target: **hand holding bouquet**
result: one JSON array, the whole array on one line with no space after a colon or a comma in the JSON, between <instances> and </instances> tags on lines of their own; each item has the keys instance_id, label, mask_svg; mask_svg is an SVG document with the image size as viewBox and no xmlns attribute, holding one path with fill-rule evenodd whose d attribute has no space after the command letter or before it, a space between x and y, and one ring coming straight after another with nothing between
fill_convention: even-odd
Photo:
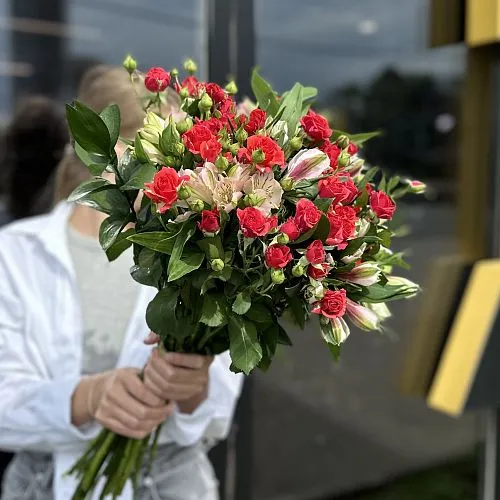
<instances>
[{"instance_id":1,"label":"hand holding bouquet","mask_svg":"<svg viewBox=\"0 0 500 500\"><path fill-rule=\"evenodd\" d=\"M405 265L401 255L390 251L392 233L388 225L396 209L395 200L407 193L424 191L422 183L381 176L375 168L367 169L357 150L372 134L352 136L332 130L327 120L309 108L317 90L297 84L280 96L254 71L251 84L258 104L237 105L233 96L237 90L233 81L223 88L216 84L197 81L191 60L184 67L190 74L181 81L178 72L154 68L145 75L138 73L131 58L126 63L133 84L146 87L144 125L119 161L114 150L120 127L119 109L112 105L99 115L77 101L66 110L77 154L94 176L72 193L71 201L87 204L109 215L100 228L100 242L111 261L133 244L135 264L130 273L136 281L159 290L146 311L146 321L166 351L214 355L230 350L233 371L248 374L256 367L267 370L279 344L293 344L279 320L285 314L303 328L308 320L317 317L321 337L336 359L350 332L348 322L366 330L382 330L382 322L390 315L386 302L415 295L419 286L391 274L394 266ZM137 479L150 437L135 441L104 430L72 470L81 480L74 498L84 498L102 475L107 479L102 495L119 496L128 478ZM115 184L101 177L105 171L115 174Z\"/></svg>"}]
</instances>

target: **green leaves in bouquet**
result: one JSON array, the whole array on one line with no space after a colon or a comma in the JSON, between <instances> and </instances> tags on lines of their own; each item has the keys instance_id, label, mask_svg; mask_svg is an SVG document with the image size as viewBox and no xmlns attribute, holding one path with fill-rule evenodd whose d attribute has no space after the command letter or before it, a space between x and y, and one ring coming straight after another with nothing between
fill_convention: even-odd
<instances>
[{"instance_id":1,"label":"green leaves in bouquet","mask_svg":"<svg viewBox=\"0 0 500 500\"><path fill-rule=\"evenodd\" d=\"M143 189L146 182L152 182L154 176L157 171L155 166L151 163L142 163L132 172L130 173L130 177L120 189L123 191Z\"/></svg>"},{"instance_id":2,"label":"green leaves in bouquet","mask_svg":"<svg viewBox=\"0 0 500 500\"><path fill-rule=\"evenodd\" d=\"M229 317L229 324L230 354L232 361L232 370L239 371L248 375L259 363L262 358L262 349L259 341L257 329L253 322L236 315Z\"/></svg>"},{"instance_id":3,"label":"green leaves in bouquet","mask_svg":"<svg viewBox=\"0 0 500 500\"><path fill-rule=\"evenodd\" d=\"M296 83L282 100L280 108L284 110L281 119L282 120L287 123L288 133L290 136L294 136L299 119L307 112L303 110L304 95L303 94L303 86L297 83Z\"/></svg>"},{"instance_id":4,"label":"green leaves in bouquet","mask_svg":"<svg viewBox=\"0 0 500 500\"><path fill-rule=\"evenodd\" d=\"M107 258L111 262L115 260L126 250L132 245L132 242L128 240L128 237L135 233L135 229L129 229L119 233L114 241L109 247L106 251Z\"/></svg>"},{"instance_id":5,"label":"green leaves in bouquet","mask_svg":"<svg viewBox=\"0 0 500 500\"><path fill-rule=\"evenodd\" d=\"M269 83L260 76L258 72L258 68L254 68L251 78L251 84L252 90L260 107L272 116L275 116L280 108L280 105L277 99L276 94Z\"/></svg>"},{"instance_id":6,"label":"green leaves in bouquet","mask_svg":"<svg viewBox=\"0 0 500 500\"><path fill-rule=\"evenodd\" d=\"M207 293L203 299L203 304L201 314L199 321L204 324L211 327L218 327L226 324L228 319L227 300L223 294L213 293Z\"/></svg>"},{"instance_id":7,"label":"green leaves in bouquet","mask_svg":"<svg viewBox=\"0 0 500 500\"><path fill-rule=\"evenodd\" d=\"M76 155L89 170L92 175L97 176L101 175L108 165L109 163L109 155L102 155L94 153L89 153L85 150L75 141L74 147Z\"/></svg>"},{"instance_id":8,"label":"green leaves in bouquet","mask_svg":"<svg viewBox=\"0 0 500 500\"><path fill-rule=\"evenodd\" d=\"M330 224L326 215L323 213L317 225L289 244L293 245L300 244L311 239L314 240L320 240L324 242L328 237L330 229Z\"/></svg>"},{"instance_id":9,"label":"green leaves in bouquet","mask_svg":"<svg viewBox=\"0 0 500 500\"><path fill-rule=\"evenodd\" d=\"M177 233L171 233L159 231L139 233L130 235L128 239L132 242L157 252L169 255L172 253L176 239Z\"/></svg>"},{"instance_id":10,"label":"green leaves in bouquet","mask_svg":"<svg viewBox=\"0 0 500 500\"><path fill-rule=\"evenodd\" d=\"M343 135L347 136L353 143L359 146L363 145L370 140L379 136L383 134L382 130L364 133L352 134L338 130L334 130L332 137L332 141L337 139Z\"/></svg>"},{"instance_id":11,"label":"green leaves in bouquet","mask_svg":"<svg viewBox=\"0 0 500 500\"><path fill-rule=\"evenodd\" d=\"M179 298L180 290L173 287L166 287L159 291L153 300L148 305L146 313L146 321L149 328L160 336L164 340L168 335L179 336L179 326L176 311Z\"/></svg>"},{"instance_id":12,"label":"green leaves in bouquet","mask_svg":"<svg viewBox=\"0 0 500 500\"><path fill-rule=\"evenodd\" d=\"M160 149L165 155L177 153L176 146L180 143L181 139L179 132L178 133L174 120L171 114L167 127L163 131L159 143Z\"/></svg>"},{"instance_id":13,"label":"green leaves in bouquet","mask_svg":"<svg viewBox=\"0 0 500 500\"><path fill-rule=\"evenodd\" d=\"M185 246L189 239L194 235L196 228L194 221L188 220L190 221L185 222L180 232L177 234L168 265L168 282L172 282L179 279L200 267L205 257L205 254L201 252L191 248L185 250Z\"/></svg>"},{"instance_id":14,"label":"green leaves in bouquet","mask_svg":"<svg viewBox=\"0 0 500 500\"><path fill-rule=\"evenodd\" d=\"M252 305L250 294L247 292L240 292L236 297L235 301L233 302L232 309L233 312L239 315L243 315L247 313L250 309Z\"/></svg>"},{"instance_id":15,"label":"green leaves in bouquet","mask_svg":"<svg viewBox=\"0 0 500 500\"><path fill-rule=\"evenodd\" d=\"M366 302L373 303L388 302L412 297L420 291L420 288L416 285L411 286L405 285L379 284L375 284L365 288L362 297L363 301Z\"/></svg>"},{"instance_id":16,"label":"green leaves in bouquet","mask_svg":"<svg viewBox=\"0 0 500 500\"><path fill-rule=\"evenodd\" d=\"M146 286L159 287L159 283L162 276L162 267L160 257L160 255L154 251L147 248L140 248L137 255L135 264L130 271L133 279L139 283Z\"/></svg>"},{"instance_id":17,"label":"green leaves in bouquet","mask_svg":"<svg viewBox=\"0 0 500 500\"><path fill-rule=\"evenodd\" d=\"M126 225L130 222L130 219L127 217L111 215L104 220L101 224L99 234L99 240L103 250L108 251L115 242L117 238Z\"/></svg>"}]
</instances>

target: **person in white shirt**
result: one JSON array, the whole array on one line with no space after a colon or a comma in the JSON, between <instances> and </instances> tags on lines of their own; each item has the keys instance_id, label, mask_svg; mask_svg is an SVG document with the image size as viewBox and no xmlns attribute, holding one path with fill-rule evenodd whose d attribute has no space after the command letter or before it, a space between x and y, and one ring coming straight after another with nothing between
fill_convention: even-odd
<instances>
[{"instance_id":1,"label":"person in white shirt","mask_svg":"<svg viewBox=\"0 0 500 500\"><path fill-rule=\"evenodd\" d=\"M5 476L2 500L67 500L73 494L75 479L65 473L102 426L129 437L142 438L164 422L158 455L148 476L143 475L137 497L141 500L218 500L217 480L206 454L207 444L227 436L243 378L230 372L228 352L215 357L171 353L161 354L143 341L148 333L144 318L147 305L155 293L155 289L140 286L128 275L133 255L126 251L116 262L108 263L98 243L99 226L104 216L88 207L71 205L61 200L49 215L26 219L0 229L0 440L0 448L17 452ZM118 68L96 67L83 78L78 98L98 112L111 103L120 105L122 119L121 136L132 137L143 121L143 112L126 73ZM72 152L68 151L58 170L56 190L62 200L89 174ZM120 499L131 500L133 493L129 484ZM137 375L138 370L147 364L144 383Z\"/></svg>"}]
</instances>

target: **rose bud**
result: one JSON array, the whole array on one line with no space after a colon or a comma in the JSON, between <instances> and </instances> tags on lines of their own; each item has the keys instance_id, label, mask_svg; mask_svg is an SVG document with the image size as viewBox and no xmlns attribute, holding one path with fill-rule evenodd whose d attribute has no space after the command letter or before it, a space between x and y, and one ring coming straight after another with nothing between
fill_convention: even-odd
<instances>
[{"instance_id":1,"label":"rose bud","mask_svg":"<svg viewBox=\"0 0 500 500\"><path fill-rule=\"evenodd\" d=\"M281 284L286 280L285 275L282 269L271 269L271 279L274 284Z\"/></svg>"},{"instance_id":2,"label":"rose bud","mask_svg":"<svg viewBox=\"0 0 500 500\"><path fill-rule=\"evenodd\" d=\"M206 93L204 93L201 98L198 104L198 109L203 113L210 111L213 105L213 101L211 97Z\"/></svg>"},{"instance_id":3,"label":"rose bud","mask_svg":"<svg viewBox=\"0 0 500 500\"><path fill-rule=\"evenodd\" d=\"M321 176L323 172L329 168L330 164L328 156L317 148L300 151L289 163L286 172L285 178L290 178L296 181L312 179L315 179Z\"/></svg>"},{"instance_id":4,"label":"rose bud","mask_svg":"<svg viewBox=\"0 0 500 500\"><path fill-rule=\"evenodd\" d=\"M281 188L282 187L285 192L291 191L294 187L294 180L291 178L285 178L280 181Z\"/></svg>"},{"instance_id":5,"label":"rose bud","mask_svg":"<svg viewBox=\"0 0 500 500\"><path fill-rule=\"evenodd\" d=\"M291 149L294 151L297 151L301 149L303 145L303 141L301 137L300 136L296 136L291 139L289 144Z\"/></svg>"},{"instance_id":6,"label":"rose bud","mask_svg":"<svg viewBox=\"0 0 500 500\"><path fill-rule=\"evenodd\" d=\"M189 91L186 87L182 87L179 91L178 93L181 98L184 99L188 98L190 96Z\"/></svg>"},{"instance_id":7,"label":"rose bud","mask_svg":"<svg viewBox=\"0 0 500 500\"><path fill-rule=\"evenodd\" d=\"M226 84L226 85L224 88L229 94L234 95L238 93L238 88L235 82L233 80Z\"/></svg>"},{"instance_id":8,"label":"rose bud","mask_svg":"<svg viewBox=\"0 0 500 500\"><path fill-rule=\"evenodd\" d=\"M191 74L194 74L197 70L197 64L191 59L186 59L183 66L185 71Z\"/></svg>"},{"instance_id":9,"label":"rose bud","mask_svg":"<svg viewBox=\"0 0 500 500\"><path fill-rule=\"evenodd\" d=\"M136 70L137 66L137 61L132 58L130 54L128 54L124 60L122 64L129 74L131 74Z\"/></svg>"},{"instance_id":10,"label":"rose bud","mask_svg":"<svg viewBox=\"0 0 500 500\"><path fill-rule=\"evenodd\" d=\"M192 128L193 124L192 118L188 117L187 118L177 123L176 122L176 127L179 134L183 134Z\"/></svg>"},{"instance_id":11,"label":"rose bud","mask_svg":"<svg viewBox=\"0 0 500 500\"><path fill-rule=\"evenodd\" d=\"M248 138L248 134L245 130L244 128L240 128L236 133L236 140L241 144L243 144Z\"/></svg>"},{"instance_id":12,"label":"rose bud","mask_svg":"<svg viewBox=\"0 0 500 500\"><path fill-rule=\"evenodd\" d=\"M347 304L346 308L347 314L350 319L355 325L361 329L369 331L376 330L380 329L380 322L378 316L370 309L347 298Z\"/></svg>"},{"instance_id":13,"label":"rose bud","mask_svg":"<svg viewBox=\"0 0 500 500\"><path fill-rule=\"evenodd\" d=\"M149 70L145 76L144 85L150 92L157 93L164 91L170 83L171 78L169 73L160 67L154 67Z\"/></svg>"},{"instance_id":14,"label":"rose bud","mask_svg":"<svg viewBox=\"0 0 500 500\"><path fill-rule=\"evenodd\" d=\"M189 205L190 209L198 213L203 211L205 206L204 202L200 199L196 199L191 201L190 200Z\"/></svg>"},{"instance_id":15,"label":"rose bud","mask_svg":"<svg viewBox=\"0 0 500 500\"><path fill-rule=\"evenodd\" d=\"M212 270L216 272L220 272L224 269L225 265L222 259L213 259L210 263Z\"/></svg>"},{"instance_id":16,"label":"rose bud","mask_svg":"<svg viewBox=\"0 0 500 500\"><path fill-rule=\"evenodd\" d=\"M280 232L288 237L289 241L293 241L297 239L301 234L301 233L293 219L294 218L289 218L286 222L282 224L280 228Z\"/></svg>"},{"instance_id":17,"label":"rose bud","mask_svg":"<svg viewBox=\"0 0 500 500\"><path fill-rule=\"evenodd\" d=\"M351 156L346 152L344 151L339 155L338 162L339 167L343 168L348 166L350 161Z\"/></svg>"},{"instance_id":18,"label":"rose bud","mask_svg":"<svg viewBox=\"0 0 500 500\"><path fill-rule=\"evenodd\" d=\"M308 247L306 251L306 257L310 264L319 264L324 262L326 257L326 253L324 249L323 243L319 240L314 240Z\"/></svg>"},{"instance_id":19,"label":"rose bud","mask_svg":"<svg viewBox=\"0 0 500 500\"><path fill-rule=\"evenodd\" d=\"M293 258L290 248L284 245L275 244L271 245L266 249L265 256L266 265L270 268L275 269L281 269L287 266L288 264Z\"/></svg>"},{"instance_id":20,"label":"rose bud","mask_svg":"<svg viewBox=\"0 0 500 500\"><path fill-rule=\"evenodd\" d=\"M215 165L218 169L222 171L226 171L227 170L229 166L229 162L228 159L223 156L219 156L216 161L215 164Z\"/></svg>"},{"instance_id":21,"label":"rose bud","mask_svg":"<svg viewBox=\"0 0 500 500\"><path fill-rule=\"evenodd\" d=\"M184 200L188 199L191 195L192 194L190 189L188 186L184 185L183 185L179 188L178 193L178 199L180 200Z\"/></svg>"},{"instance_id":22,"label":"rose bud","mask_svg":"<svg viewBox=\"0 0 500 500\"><path fill-rule=\"evenodd\" d=\"M339 279L364 286L369 286L377 283L380 277L380 270L376 264L366 262L357 266L350 271L346 273L339 273L337 276Z\"/></svg>"},{"instance_id":23,"label":"rose bud","mask_svg":"<svg viewBox=\"0 0 500 500\"><path fill-rule=\"evenodd\" d=\"M369 198L370 206L375 214L381 219L386 220L390 220L393 216L396 209L396 205L394 201L385 193L381 191L372 191Z\"/></svg>"},{"instance_id":24,"label":"rose bud","mask_svg":"<svg viewBox=\"0 0 500 500\"><path fill-rule=\"evenodd\" d=\"M409 189L410 192L414 194L421 194L425 192L426 190L426 184L420 181L416 180L409 180L408 178L407 182Z\"/></svg>"},{"instance_id":25,"label":"rose bud","mask_svg":"<svg viewBox=\"0 0 500 500\"><path fill-rule=\"evenodd\" d=\"M230 151L232 155L236 156L237 155L240 148L239 144L237 143L235 143L230 145L229 150Z\"/></svg>"},{"instance_id":26,"label":"rose bud","mask_svg":"<svg viewBox=\"0 0 500 500\"><path fill-rule=\"evenodd\" d=\"M174 77L174 78L179 76L179 70L177 68L173 68L170 73L171 73L171 76Z\"/></svg>"},{"instance_id":27,"label":"rose bud","mask_svg":"<svg viewBox=\"0 0 500 500\"><path fill-rule=\"evenodd\" d=\"M290 241L290 239L287 234L283 233L280 233L277 237L277 242L282 245L285 245L289 243Z\"/></svg>"},{"instance_id":28,"label":"rose bud","mask_svg":"<svg viewBox=\"0 0 500 500\"><path fill-rule=\"evenodd\" d=\"M350 143L350 139L345 135L341 135L337 140L336 142L338 146L342 149L346 149L349 145Z\"/></svg>"},{"instance_id":29,"label":"rose bud","mask_svg":"<svg viewBox=\"0 0 500 500\"><path fill-rule=\"evenodd\" d=\"M203 210L201 213L201 220L198 224L199 229L203 232L205 236L214 236L219 232L220 228L219 212L215 209L213 210Z\"/></svg>"},{"instance_id":30,"label":"rose bud","mask_svg":"<svg viewBox=\"0 0 500 500\"><path fill-rule=\"evenodd\" d=\"M295 277L300 277L304 275L305 273L305 268L299 263L292 268L292 275Z\"/></svg>"},{"instance_id":31,"label":"rose bud","mask_svg":"<svg viewBox=\"0 0 500 500\"><path fill-rule=\"evenodd\" d=\"M257 149L252 152L252 160L253 162L258 164L264 162L265 158L265 154L261 149Z\"/></svg>"}]
</instances>

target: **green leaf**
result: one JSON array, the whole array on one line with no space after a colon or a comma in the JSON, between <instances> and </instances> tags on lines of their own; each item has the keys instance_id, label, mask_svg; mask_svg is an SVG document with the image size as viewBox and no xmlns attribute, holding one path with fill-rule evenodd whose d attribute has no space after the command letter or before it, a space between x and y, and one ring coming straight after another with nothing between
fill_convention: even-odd
<instances>
[{"instance_id":1,"label":"green leaf","mask_svg":"<svg viewBox=\"0 0 500 500\"><path fill-rule=\"evenodd\" d=\"M258 365L262 357L262 349L259 341L256 327L254 323L237 316L231 316L229 319L229 327L230 353L233 365L239 370L243 372L247 375Z\"/></svg>"},{"instance_id":2,"label":"green leaf","mask_svg":"<svg viewBox=\"0 0 500 500\"><path fill-rule=\"evenodd\" d=\"M307 316L305 309L304 311L303 301L299 297L295 295L288 296L288 305L294 321L301 329L304 329Z\"/></svg>"},{"instance_id":3,"label":"green leaf","mask_svg":"<svg viewBox=\"0 0 500 500\"><path fill-rule=\"evenodd\" d=\"M174 245L172 249L171 257L169 261L168 267L168 271L169 281L173 281L170 276L172 274L174 265L177 265L176 262L180 261L181 257L183 253L184 247L187 242L194 234L196 230L196 227L193 221L187 221L182 227L182 228L176 236Z\"/></svg>"},{"instance_id":4,"label":"green leaf","mask_svg":"<svg viewBox=\"0 0 500 500\"><path fill-rule=\"evenodd\" d=\"M66 105L66 113L68 124L71 134L77 143L87 152L107 156L109 156L111 151L111 142L109 133L106 125L99 115L89 108L76 100L73 105Z\"/></svg>"},{"instance_id":5,"label":"green leaf","mask_svg":"<svg viewBox=\"0 0 500 500\"><path fill-rule=\"evenodd\" d=\"M315 98L317 96L318 92L317 88L313 87L303 87L303 99L304 101L308 101Z\"/></svg>"},{"instance_id":6,"label":"green leaf","mask_svg":"<svg viewBox=\"0 0 500 500\"><path fill-rule=\"evenodd\" d=\"M144 149L142 145L141 140L139 133L137 133L135 137L134 146L136 159L140 162L143 163L149 163L149 157Z\"/></svg>"},{"instance_id":7,"label":"green leaf","mask_svg":"<svg viewBox=\"0 0 500 500\"><path fill-rule=\"evenodd\" d=\"M233 301L232 309L236 314L243 315L247 313L252 305L250 295L246 292L240 292L237 296L234 302Z\"/></svg>"},{"instance_id":8,"label":"green leaf","mask_svg":"<svg viewBox=\"0 0 500 500\"><path fill-rule=\"evenodd\" d=\"M244 314L248 319L255 323L267 324L272 323L274 319L271 312L268 307L261 303L252 303L250 309Z\"/></svg>"},{"instance_id":9,"label":"green leaf","mask_svg":"<svg viewBox=\"0 0 500 500\"><path fill-rule=\"evenodd\" d=\"M382 131L376 131L372 132L355 134L350 134L352 135L347 134L350 140L359 146L372 139L381 135L382 135Z\"/></svg>"},{"instance_id":10,"label":"green leaf","mask_svg":"<svg viewBox=\"0 0 500 500\"><path fill-rule=\"evenodd\" d=\"M175 281L197 269L201 266L205 257L203 253L191 250L185 250L181 257L181 258L174 260L173 251L169 263L168 270L168 282Z\"/></svg>"},{"instance_id":11,"label":"green leaf","mask_svg":"<svg viewBox=\"0 0 500 500\"><path fill-rule=\"evenodd\" d=\"M254 68L251 78L251 87L260 107L274 117L278 112L280 106L275 93L269 83L260 76L258 72L258 68Z\"/></svg>"},{"instance_id":12,"label":"green leaf","mask_svg":"<svg viewBox=\"0 0 500 500\"><path fill-rule=\"evenodd\" d=\"M335 362L338 362L340 358L341 352L341 345L335 345L330 343L326 343L327 346L332 357Z\"/></svg>"},{"instance_id":13,"label":"green leaf","mask_svg":"<svg viewBox=\"0 0 500 500\"><path fill-rule=\"evenodd\" d=\"M388 229L383 229L379 231L378 232L378 237L380 238L382 245L388 248L391 246L392 234L392 232Z\"/></svg>"},{"instance_id":14,"label":"green leaf","mask_svg":"<svg viewBox=\"0 0 500 500\"><path fill-rule=\"evenodd\" d=\"M128 230L121 232L116 238L114 242L106 251L107 258L111 262L115 260L125 251L132 245L132 242L128 240L128 237L134 233L134 229L128 229Z\"/></svg>"},{"instance_id":15,"label":"green leaf","mask_svg":"<svg viewBox=\"0 0 500 500\"><path fill-rule=\"evenodd\" d=\"M220 294L209 294L204 295L204 298L200 322L212 327L217 327L227 323L227 304L224 295Z\"/></svg>"},{"instance_id":16,"label":"green leaf","mask_svg":"<svg viewBox=\"0 0 500 500\"><path fill-rule=\"evenodd\" d=\"M111 247L122 230L129 221L128 218L124 218L119 216L110 216L101 223L99 233L99 241L103 249L106 251Z\"/></svg>"},{"instance_id":17,"label":"green leaf","mask_svg":"<svg viewBox=\"0 0 500 500\"><path fill-rule=\"evenodd\" d=\"M296 83L285 98L282 101L280 108L285 110L284 111L281 119L287 123L288 129L288 134L291 138L295 133L298 122L302 115L303 89L302 85Z\"/></svg>"},{"instance_id":18,"label":"green leaf","mask_svg":"<svg viewBox=\"0 0 500 500\"><path fill-rule=\"evenodd\" d=\"M418 286L411 287L398 285L385 285L375 284L365 288L366 293L362 295L362 300L365 302L375 303L392 301L402 299L413 297L420 290Z\"/></svg>"},{"instance_id":19,"label":"green leaf","mask_svg":"<svg viewBox=\"0 0 500 500\"><path fill-rule=\"evenodd\" d=\"M101 118L105 124L108 130L110 139L110 146L112 150L113 150L118 140L120 131L120 110L117 104L111 104L103 110L100 114Z\"/></svg>"},{"instance_id":20,"label":"green leaf","mask_svg":"<svg viewBox=\"0 0 500 500\"><path fill-rule=\"evenodd\" d=\"M375 176L379 171L379 167L371 167L367 172L363 174L360 180L357 184L358 189L363 189Z\"/></svg>"},{"instance_id":21,"label":"green leaf","mask_svg":"<svg viewBox=\"0 0 500 500\"><path fill-rule=\"evenodd\" d=\"M120 159L117 166L118 172L125 185L132 176L142 165L133 155L131 149L127 149L123 154Z\"/></svg>"},{"instance_id":22,"label":"green leaf","mask_svg":"<svg viewBox=\"0 0 500 500\"><path fill-rule=\"evenodd\" d=\"M87 167L93 176L97 176L101 175L109 163L110 157L109 155L101 155L90 153L84 150L76 141L74 145L75 153L77 156Z\"/></svg>"},{"instance_id":23,"label":"green leaf","mask_svg":"<svg viewBox=\"0 0 500 500\"><path fill-rule=\"evenodd\" d=\"M311 238L315 240L320 240L323 242L325 242L330 232L330 224L327 215L323 214L315 229L315 230Z\"/></svg>"},{"instance_id":24,"label":"green leaf","mask_svg":"<svg viewBox=\"0 0 500 500\"><path fill-rule=\"evenodd\" d=\"M205 253L209 260L217 259L225 260L224 250L221 239L219 235L212 237L208 237L198 241L197 244Z\"/></svg>"},{"instance_id":25,"label":"green leaf","mask_svg":"<svg viewBox=\"0 0 500 500\"><path fill-rule=\"evenodd\" d=\"M326 213L331 205L333 199L329 198L321 198L317 197L314 201L315 206L321 210L321 211Z\"/></svg>"},{"instance_id":26,"label":"green leaf","mask_svg":"<svg viewBox=\"0 0 500 500\"><path fill-rule=\"evenodd\" d=\"M177 233L172 234L165 232L155 231L151 232L138 233L130 235L128 239L133 243L137 244L160 253L171 255L176 239Z\"/></svg>"},{"instance_id":27,"label":"green leaf","mask_svg":"<svg viewBox=\"0 0 500 500\"><path fill-rule=\"evenodd\" d=\"M399 185L400 181L400 177L398 176L393 176L389 181L387 185L387 193L389 194Z\"/></svg>"},{"instance_id":28,"label":"green leaf","mask_svg":"<svg viewBox=\"0 0 500 500\"><path fill-rule=\"evenodd\" d=\"M73 203L78 202L82 199L86 198L88 195L105 187L111 186L111 183L107 180L103 178L99 177L94 177L80 184L71 194L68 198L68 202Z\"/></svg>"},{"instance_id":29,"label":"green leaf","mask_svg":"<svg viewBox=\"0 0 500 500\"><path fill-rule=\"evenodd\" d=\"M136 261L136 265L131 268L130 272L134 280L143 285L148 286L158 287L159 282L162 275L162 268L159 254L158 254L151 250L146 248L142 248Z\"/></svg>"},{"instance_id":30,"label":"green leaf","mask_svg":"<svg viewBox=\"0 0 500 500\"><path fill-rule=\"evenodd\" d=\"M166 287L158 292L153 300L148 305L146 313L146 322L151 331L159 335L164 340L169 334L176 337L180 336L178 330L179 326L176 314L176 310L179 297L179 289L172 287Z\"/></svg>"},{"instance_id":31,"label":"green leaf","mask_svg":"<svg viewBox=\"0 0 500 500\"><path fill-rule=\"evenodd\" d=\"M142 163L138 169L133 172L129 179L120 189L123 190L128 190L143 189L146 182L151 182L153 178L157 171L155 166L150 163Z\"/></svg>"}]
</instances>

